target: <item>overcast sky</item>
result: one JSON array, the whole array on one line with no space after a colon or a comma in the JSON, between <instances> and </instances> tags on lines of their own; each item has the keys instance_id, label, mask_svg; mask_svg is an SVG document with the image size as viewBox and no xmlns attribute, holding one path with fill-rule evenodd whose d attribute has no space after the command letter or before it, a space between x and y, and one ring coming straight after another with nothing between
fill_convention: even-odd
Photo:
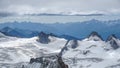
<instances>
[{"instance_id":1,"label":"overcast sky","mask_svg":"<svg viewBox=\"0 0 120 68\"><path fill-rule=\"evenodd\" d=\"M51 13L64 12L68 13L66 12L72 12L87 13L98 13L96 12L101 13L116 13L114 14L120 13L120 0L0 0L0 12L4 13L7 12L22 14L35 13L42 13L46 12Z\"/></svg>"}]
</instances>

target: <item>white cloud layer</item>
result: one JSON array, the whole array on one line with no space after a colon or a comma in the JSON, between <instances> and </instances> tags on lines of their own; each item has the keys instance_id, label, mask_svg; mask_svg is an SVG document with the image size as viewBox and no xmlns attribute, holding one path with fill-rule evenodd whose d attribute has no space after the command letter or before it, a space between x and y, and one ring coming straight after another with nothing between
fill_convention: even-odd
<instances>
[{"instance_id":1,"label":"white cloud layer","mask_svg":"<svg viewBox=\"0 0 120 68\"><path fill-rule=\"evenodd\" d=\"M81 14L97 13L113 14L120 14L120 0L0 0L0 11L3 12L17 13L21 15L24 14L40 13L61 13L63 12L65 13L78 14L76 13Z\"/></svg>"}]
</instances>

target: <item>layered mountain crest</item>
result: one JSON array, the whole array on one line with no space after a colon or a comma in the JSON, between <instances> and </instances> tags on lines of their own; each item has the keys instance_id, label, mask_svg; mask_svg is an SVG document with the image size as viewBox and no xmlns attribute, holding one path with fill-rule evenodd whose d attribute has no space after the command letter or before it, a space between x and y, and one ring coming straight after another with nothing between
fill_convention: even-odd
<instances>
[{"instance_id":1,"label":"layered mountain crest","mask_svg":"<svg viewBox=\"0 0 120 68\"><path fill-rule=\"evenodd\" d=\"M107 40L108 44L109 43L113 49L118 49L120 45L119 45L117 37L113 34L114 35L109 36Z\"/></svg>"},{"instance_id":2,"label":"layered mountain crest","mask_svg":"<svg viewBox=\"0 0 120 68\"><path fill-rule=\"evenodd\" d=\"M102 39L100 35L96 32L95 31L93 32L88 36L88 40L98 41L102 41Z\"/></svg>"}]
</instances>

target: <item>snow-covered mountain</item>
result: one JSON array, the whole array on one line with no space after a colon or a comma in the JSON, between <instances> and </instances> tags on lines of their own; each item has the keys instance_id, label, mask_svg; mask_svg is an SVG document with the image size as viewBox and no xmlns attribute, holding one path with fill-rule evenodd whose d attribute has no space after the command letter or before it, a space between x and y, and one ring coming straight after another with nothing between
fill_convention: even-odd
<instances>
[{"instance_id":1,"label":"snow-covered mountain","mask_svg":"<svg viewBox=\"0 0 120 68\"><path fill-rule=\"evenodd\" d=\"M3 68L119 68L120 66L119 61L120 63L120 47L120 40L114 35L109 36L107 40L106 41L102 40L101 36L96 32L92 32L89 36L84 39L80 40L76 39L67 40L63 38L60 38L51 33L52 34L47 34L43 32L42 32L36 37L28 38L24 38L10 37L3 34L2 33L0 34L1 38L0 39L3 37L6 37L4 42L0 42L0 67ZM10 40L7 39L10 38Z\"/></svg>"},{"instance_id":2,"label":"snow-covered mountain","mask_svg":"<svg viewBox=\"0 0 120 68\"><path fill-rule=\"evenodd\" d=\"M29 63L30 59L33 58L39 57L44 54L59 53L61 49L65 44L67 40L66 40L62 38L58 38L53 36L49 36L49 38L51 41L49 43L45 44L38 41L36 41L40 38L39 37L27 38L20 38L6 36L9 37L5 39L8 41L0 42L0 57L1 55L0 60L0 68L15 68L19 66L20 66L25 63ZM8 40L8 38L11 38L11 40ZM3 35L4 36L2 33L1 36Z\"/></svg>"},{"instance_id":3,"label":"snow-covered mountain","mask_svg":"<svg viewBox=\"0 0 120 68\"><path fill-rule=\"evenodd\" d=\"M110 36L107 41L108 42L104 41L101 41L100 37L96 35L96 32L95 35L96 36L90 35L90 38L93 38L91 39L87 40L89 39L78 40L74 41L74 40L69 41L64 48L60 53L62 53L61 56L62 56L64 60L63 60L67 65L68 63L69 68L119 68L120 66L119 62L120 58L119 59L120 47L119 49L120 40L115 38L114 36ZM96 37L97 37L97 41L92 39L96 39ZM99 37L100 40L98 40ZM75 46L74 48L72 47Z\"/></svg>"},{"instance_id":4,"label":"snow-covered mountain","mask_svg":"<svg viewBox=\"0 0 120 68\"><path fill-rule=\"evenodd\" d=\"M96 32L93 32L89 35L88 40L98 41L102 41L102 39L100 35Z\"/></svg>"},{"instance_id":5,"label":"snow-covered mountain","mask_svg":"<svg viewBox=\"0 0 120 68\"><path fill-rule=\"evenodd\" d=\"M108 43L110 44L113 49L118 49L120 45L120 43L118 43L119 39L114 35L112 35L108 37L107 42Z\"/></svg>"},{"instance_id":6,"label":"snow-covered mountain","mask_svg":"<svg viewBox=\"0 0 120 68\"><path fill-rule=\"evenodd\" d=\"M119 52L120 54L120 50L119 46L118 48L113 48L116 47L116 44L114 45L113 41L110 40L115 40L115 44L116 42L118 47L120 43L120 40L118 39L113 35L109 36L107 40L108 41L105 41L101 40L101 36L96 32L92 32L89 36L89 37L82 40L70 40L66 41L66 42L60 52L56 53L52 54L54 53L47 54L47 57L45 54L40 57L39 57L35 59L32 58L29 63L22 64L21 66L24 68L62 68L57 66L61 64L58 63L58 58L56 58L57 55L61 57L61 62L65 63L62 65L66 67L61 67L64 68L119 68L120 66L119 62L120 58L118 57L120 57ZM89 39L90 38L92 39Z\"/></svg>"}]
</instances>

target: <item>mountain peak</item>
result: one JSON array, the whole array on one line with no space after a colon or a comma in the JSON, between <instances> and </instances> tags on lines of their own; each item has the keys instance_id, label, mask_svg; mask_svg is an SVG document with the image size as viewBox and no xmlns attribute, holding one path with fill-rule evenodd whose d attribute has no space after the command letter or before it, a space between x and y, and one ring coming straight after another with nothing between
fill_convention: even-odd
<instances>
[{"instance_id":1,"label":"mountain peak","mask_svg":"<svg viewBox=\"0 0 120 68\"><path fill-rule=\"evenodd\" d=\"M119 48L119 44L118 43L117 38L113 33L112 35L108 37L107 41L111 46L114 50L115 49Z\"/></svg>"},{"instance_id":2,"label":"mountain peak","mask_svg":"<svg viewBox=\"0 0 120 68\"><path fill-rule=\"evenodd\" d=\"M107 41L114 40L118 38L114 35L116 34L114 34L110 35L107 39Z\"/></svg>"},{"instance_id":3,"label":"mountain peak","mask_svg":"<svg viewBox=\"0 0 120 68\"><path fill-rule=\"evenodd\" d=\"M102 40L101 36L96 32L94 31L88 36L88 40L101 41Z\"/></svg>"},{"instance_id":4,"label":"mountain peak","mask_svg":"<svg viewBox=\"0 0 120 68\"><path fill-rule=\"evenodd\" d=\"M42 43L46 44L50 42L49 36L50 35L43 32L40 32L39 37L38 35L39 39L38 41L41 43Z\"/></svg>"}]
</instances>

